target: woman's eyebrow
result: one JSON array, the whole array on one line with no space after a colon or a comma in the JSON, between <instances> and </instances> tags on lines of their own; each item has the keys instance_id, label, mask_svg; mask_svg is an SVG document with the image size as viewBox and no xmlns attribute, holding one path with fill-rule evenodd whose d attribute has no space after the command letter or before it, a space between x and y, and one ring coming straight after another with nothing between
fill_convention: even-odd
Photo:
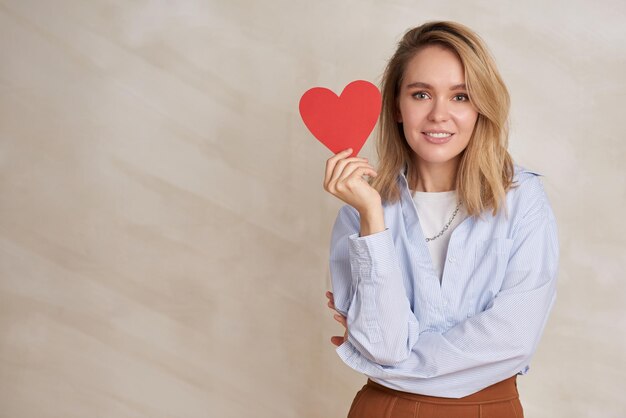
<instances>
[{"instance_id":1,"label":"woman's eyebrow","mask_svg":"<svg viewBox=\"0 0 626 418\"><path fill-rule=\"evenodd\" d=\"M416 87L433 89L433 86L427 83L421 82L415 82L410 84L409 85L408 83L407 88L414 88ZM457 84L450 87L450 90L466 90L466 84L464 83L459 83L461 84Z\"/></svg>"}]
</instances>

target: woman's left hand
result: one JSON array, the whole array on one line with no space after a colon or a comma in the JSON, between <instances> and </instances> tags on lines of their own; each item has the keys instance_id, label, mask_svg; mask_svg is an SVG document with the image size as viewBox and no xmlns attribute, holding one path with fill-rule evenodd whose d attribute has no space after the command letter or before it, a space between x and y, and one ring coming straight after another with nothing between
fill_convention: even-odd
<instances>
[{"instance_id":1,"label":"woman's left hand","mask_svg":"<svg viewBox=\"0 0 626 418\"><path fill-rule=\"evenodd\" d=\"M331 341L334 345L339 346L345 341L347 340L348 336L348 331L346 317L337 312L334 304L334 300L333 293L327 290L326 297L329 299L328 306L337 313L334 316L335 320L336 320L345 327L345 331L344 336L335 336L331 337Z\"/></svg>"}]
</instances>

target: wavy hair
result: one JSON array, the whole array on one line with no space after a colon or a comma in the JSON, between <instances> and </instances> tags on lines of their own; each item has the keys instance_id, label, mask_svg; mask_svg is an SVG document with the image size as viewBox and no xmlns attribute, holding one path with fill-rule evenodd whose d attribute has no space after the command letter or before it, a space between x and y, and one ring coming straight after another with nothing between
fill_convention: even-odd
<instances>
[{"instance_id":1,"label":"wavy hair","mask_svg":"<svg viewBox=\"0 0 626 418\"><path fill-rule=\"evenodd\" d=\"M458 196L462 200L469 215L482 217L483 210L492 209L494 217L502 206L506 212L506 192L513 186L514 165L508 150L509 116L510 100L509 93L483 40L472 30L458 23L447 21L432 21L407 31L398 44L397 49L389 61L384 72L381 87L383 104L378 126L376 146L379 162L376 176L368 181L380 194L383 202L395 203L400 199L400 190L397 183L397 176L406 166L409 185L416 185L418 173L415 165L414 152L407 143L401 124L397 122L398 97L406 66L411 59L421 48L431 45L438 45L455 52L461 61L470 101L478 112L478 117L467 147L462 151L455 181Z\"/></svg>"}]
</instances>

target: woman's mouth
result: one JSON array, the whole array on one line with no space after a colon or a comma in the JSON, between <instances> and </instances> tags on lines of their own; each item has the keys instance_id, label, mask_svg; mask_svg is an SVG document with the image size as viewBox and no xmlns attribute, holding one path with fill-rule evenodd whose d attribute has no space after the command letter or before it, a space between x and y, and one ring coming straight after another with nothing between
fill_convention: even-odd
<instances>
[{"instance_id":1,"label":"woman's mouth","mask_svg":"<svg viewBox=\"0 0 626 418\"><path fill-rule=\"evenodd\" d=\"M454 134L453 133L443 132L422 132L422 134L427 141L436 144L442 144L447 142L450 141Z\"/></svg>"}]
</instances>

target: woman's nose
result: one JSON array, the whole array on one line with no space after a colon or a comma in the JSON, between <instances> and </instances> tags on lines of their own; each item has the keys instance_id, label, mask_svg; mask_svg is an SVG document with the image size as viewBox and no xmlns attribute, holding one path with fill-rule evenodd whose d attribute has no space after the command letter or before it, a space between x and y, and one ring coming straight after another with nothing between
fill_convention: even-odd
<instances>
[{"instance_id":1,"label":"woman's nose","mask_svg":"<svg viewBox=\"0 0 626 418\"><path fill-rule=\"evenodd\" d=\"M431 110L428 116L430 120L435 121L444 121L448 119L449 115L447 107L447 104L445 100L434 100Z\"/></svg>"}]
</instances>

